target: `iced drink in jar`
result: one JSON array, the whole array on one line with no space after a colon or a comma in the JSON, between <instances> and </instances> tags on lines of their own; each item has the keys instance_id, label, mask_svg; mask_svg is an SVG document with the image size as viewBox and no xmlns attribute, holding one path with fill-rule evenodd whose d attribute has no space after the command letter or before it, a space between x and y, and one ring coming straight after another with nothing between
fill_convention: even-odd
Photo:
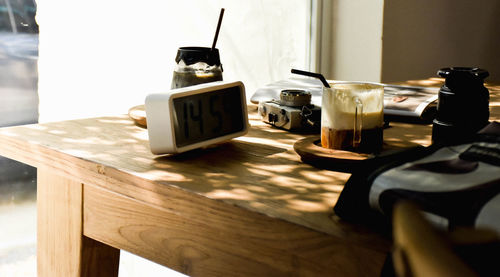
<instances>
[{"instance_id":1,"label":"iced drink in jar","mask_svg":"<svg viewBox=\"0 0 500 277\"><path fill-rule=\"evenodd\" d=\"M223 80L222 73L223 70L220 61L218 49L213 49L205 47L180 47L175 60L176 64L173 74L171 86L172 89L185 87L205 83Z\"/></svg>"}]
</instances>

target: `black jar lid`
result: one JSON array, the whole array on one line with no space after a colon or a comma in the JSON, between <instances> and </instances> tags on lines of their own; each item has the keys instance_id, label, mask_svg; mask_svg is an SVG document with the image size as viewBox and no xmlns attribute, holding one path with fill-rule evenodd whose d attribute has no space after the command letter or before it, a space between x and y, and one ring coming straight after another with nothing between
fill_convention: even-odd
<instances>
[{"instance_id":1,"label":"black jar lid","mask_svg":"<svg viewBox=\"0 0 500 277\"><path fill-rule=\"evenodd\" d=\"M453 90L456 92L465 90L469 90L473 88L482 87L485 78L489 76L488 71L475 67L450 67L441 69L436 73L440 76L445 78L445 90L448 89Z\"/></svg>"},{"instance_id":2,"label":"black jar lid","mask_svg":"<svg viewBox=\"0 0 500 277\"><path fill-rule=\"evenodd\" d=\"M456 76L458 77L462 77L466 76L475 77L482 79L484 79L489 76L489 74L486 70L475 67L450 67L448 68L443 68L441 69L436 73L440 76L445 78L452 77L452 78Z\"/></svg>"},{"instance_id":3,"label":"black jar lid","mask_svg":"<svg viewBox=\"0 0 500 277\"><path fill-rule=\"evenodd\" d=\"M199 62L204 62L211 66L215 65L219 66L221 64L220 61L219 52L217 48L212 49L208 47L180 47L178 50L177 55L174 62L179 63L182 59L186 65L190 65Z\"/></svg>"}]
</instances>

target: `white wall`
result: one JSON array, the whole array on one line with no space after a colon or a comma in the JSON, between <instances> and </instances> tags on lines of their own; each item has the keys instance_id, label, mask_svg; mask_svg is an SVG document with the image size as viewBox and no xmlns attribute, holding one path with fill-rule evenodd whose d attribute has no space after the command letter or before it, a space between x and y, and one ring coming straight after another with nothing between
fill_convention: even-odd
<instances>
[{"instance_id":1,"label":"white wall","mask_svg":"<svg viewBox=\"0 0 500 277\"><path fill-rule=\"evenodd\" d=\"M438 69L453 66L472 66L484 68L490 72L489 81L500 81L500 0L403 0L317 0L323 2L324 7L332 18L329 22L331 28L323 27L323 31L329 30L321 36L329 40L329 44L321 49L323 57L328 60L329 66L320 68L330 78L340 80L360 80L390 82L435 77Z\"/></svg>"},{"instance_id":2,"label":"white wall","mask_svg":"<svg viewBox=\"0 0 500 277\"><path fill-rule=\"evenodd\" d=\"M463 0L408 0L402 1L386 0L384 4L382 71L382 78L383 82L434 77L439 68L454 66L475 66L487 69L490 73L488 80L500 81L500 0L479 0L475 1Z\"/></svg>"},{"instance_id":3,"label":"white wall","mask_svg":"<svg viewBox=\"0 0 500 277\"><path fill-rule=\"evenodd\" d=\"M329 55L325 55L329 60L329 69L323 69L327 78L339 80L355 80L380 81L381 69L382 37L383 8L384 4L384 0L333 0L327 8L331 8L331 20L332 28L328 30L331 33L325 36L331 40L330 49L322 49L323 52L330 51Z\"/></svg>"},{"instance_id":4,"label":"white wall","mask_svg":"<svg viewBox=\"0 0 500 277\"><path fill-rule=\"evenodd\" d=\"M308 68L309 15L310 1L298 0L256 0L178 1L152 0L135 1L117 0L59 0L43 1L38 2L37 20L40 26L39 69L40 122L115 114L126 114L129 107L143 103L148 92L169 90L177 47L185 46L211 46L221 7L226 9L217 46L220 50L225 80L241 80L246 84L248 96L257 88L271 82L288 77L291 67Z\"/></svg>"}]
</instances>

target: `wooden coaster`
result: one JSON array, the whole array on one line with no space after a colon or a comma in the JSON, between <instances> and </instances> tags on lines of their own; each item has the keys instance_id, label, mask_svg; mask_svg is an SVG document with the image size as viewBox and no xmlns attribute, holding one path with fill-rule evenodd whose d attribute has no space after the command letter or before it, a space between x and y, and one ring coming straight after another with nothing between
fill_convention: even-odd
<instances>
[{"instance_id":1,"label":"wooden coaster","mask_svg":"<svg viewBox=\"0 0 500 277\"><path fill-rule=\"evenodd\" d=\"M321 146L319 135L298 140L294 145L294 149L301 157L303 161L317 167L332 170L346 172L353 172L366 166L373 162L376 157L384 157L388 155L404 149L390 144L384 143L381 153L377 154L367 154L341 150L328 149Z\"/></svg>"},{"instance_id":2,"label":"wooden coaster","mask_svg":"<svg viewBox=\"0 0 500 277\"><path fill-rule=\"evenodd\" d=\"M129 109L128 114L131 119L134 120L135 124L141 127L146 128L147 128L146 114L144 105L137 105L139 106L135 106Z\"/></svg>"}]
</instances>

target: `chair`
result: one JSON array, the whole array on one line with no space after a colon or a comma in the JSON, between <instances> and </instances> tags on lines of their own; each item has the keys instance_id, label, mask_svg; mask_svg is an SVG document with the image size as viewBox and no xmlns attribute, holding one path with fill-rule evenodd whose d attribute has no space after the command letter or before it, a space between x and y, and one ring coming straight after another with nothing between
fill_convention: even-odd
<instances>
[{"instance_id":1,"label":"chair","mask_svg":"<svg viewBox=\"0 0 500 277\"><path fill-rule=\"evenodd\" d=\"M460 277L479 276L479 274L454 251L458 246L465 245L486 245L490 242L497 242L494 245L496 251L498 244L498 238L495 232L484 230L461 229L448 233L440 233L429 224L424 218L415 205L408 202L401 202L395 205L393 216L393 231L394 249L392 255L392 261L396 275L402 277L430 277L435 276L448 277L446 276ZM479 257L480 260L484 260L490 264L490 268L499 268L497 264L491 264L488 259ZM479 253L490 251L491 247L486 251L479 249Z\"/></svg>"}]
</instances>

